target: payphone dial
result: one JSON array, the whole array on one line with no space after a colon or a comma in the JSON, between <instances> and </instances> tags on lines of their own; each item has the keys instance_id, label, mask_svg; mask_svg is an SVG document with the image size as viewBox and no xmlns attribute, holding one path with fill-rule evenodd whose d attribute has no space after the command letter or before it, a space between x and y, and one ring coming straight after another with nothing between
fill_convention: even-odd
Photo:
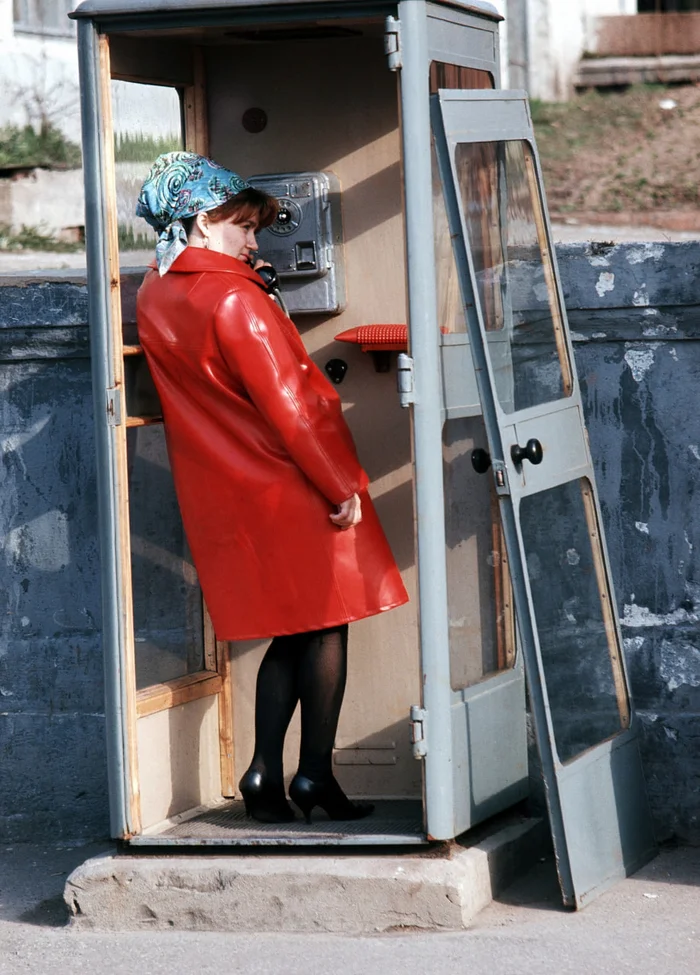
<instances>
[{"instance_id":1,"label":"payphone dial","mask_svg":"<svg viewBox=\"0 0 700 975\"><path fill-rule=\"evenodd\" d=\"M273 265L284 286L284 298L289 314L339 314L345 306L345 284L339 180L332 172L301 172L297 173L259 175L248 178L250 185L276 198L279 204L278 214L274 224L256 233L259 249L258 256Z\"/></svg>"}]
</instances>

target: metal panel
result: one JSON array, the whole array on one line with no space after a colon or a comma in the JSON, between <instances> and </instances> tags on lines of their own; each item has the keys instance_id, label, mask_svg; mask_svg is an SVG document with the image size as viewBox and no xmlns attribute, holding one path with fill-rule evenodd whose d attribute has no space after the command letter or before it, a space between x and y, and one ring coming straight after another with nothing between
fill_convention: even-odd
<instances>
[{"instance_id":1,"label":"metal panel","mask_svg":"<svg viewBox=\"0 0 700 975\"><path fill-rule=\"evenodd\" d=\"M423 703L426 710L425 804L428 835L436 839L450 839L526 794L525 718L522 670L517 669L483 681L455 695L451 688L449 616L446 565L445 491L441 445L443 420L478 414L473 364L466 359L468 344L466 335L441 335L438 325L433 226L432 168L429 117L427 4L410 0L400 6L403 53L401 87L408 260L410 348L414 363L416 396L413 418L419 573L421 660L423 675Z\"/></svg>"},{"instance_id":2,"label":"metal panel","mask_svg":"<svg viewBox=\"0 0 700 975\"><path fill-rule=\"evenodd\" d=\"M425 802L428 833L435 839L449 839L455 835L452 778L452 741L450 671L441 434L442 425L435 266L428 87L427 17L425 0L404 0L398 9L402 27L403 67L400 75L404 177L405 181L410 350L415 364L416 402L413 409L412 428L414 448L419 592L420 596L420 637L423 701L428 713L428 755L425 762Z\"/></svg>"},{"instance_id":3,"label":"metal panel","mask_svg":"<svg viewBox=\"0 0 700 975\"><path fill-rule=\"evenodd\" d=\"M499 42L497 25L491 21L459 11L450 9L435 3L428 3L428 50L430 60L451 64L455 64L489 72L493 77L497 88L499 84Z\"/></svg>"},{"instance_id":4,"label":"metal panel","mask_svg":"<svg viewBox=\"0 0 700 975\"><path fill-rule=\"evenodd\" d=\"M655 850L637 744L638 723L633 716L605 548L585 431L572 431L572 420L580 411L580 392L571 364L573 358L544 201L540 172L524 93L503 93L442 92L432 99L433 127L460 279L493 464L501 473L495 477L508 551L536 734L541 757L564 903L579 907L651 857ZM538 553L532 538L551 539L552 519L558 518L555 502L561 491L577 503L581 519L570 530L588 561L570 578L588 585L590 614L579 623L566 606L557 602L566 573L553 546L542 548L545 564L527 563L527 556ZM517 306L506 307L512 291L511 265L521 270L528 251L518 237L525 224L543 270L551 325L549 344L557 356L542 354L545 313L538 321ZM484 170L493 172L488 200L468 200L472 210L488 214L499 231L501 251L484 264L483 252L473 251L470 232L478 242L479 225L472 213L468 219L460 199L470 175L469 143L477 147ZM536 413L552 447L535 478L512 455L516 432L536 433ZM516 397L514 380L509 387L495 371L489 342L495 326L508 334L514 351L510 370L525 380ZM513 224L518 245L514 258L509 257L508 181L517 182L517 167L508 170L509 145L522 163L523 183ZM561 702L597 691L604 704L600 714L580 713L575 704L564 735ZM494 293L505 294L502 326L491 311L490 332L481 305ZM548 681L554 665L563 666L568 674L568 697ZM564 565L579 566L581 554L574 545L564 555ZM547 372L547 384L532 383L532 362ZM611 673L606 687L594 667L602 659ZM484 282L497 280L506 292L484 290ZM571 455L570 440L579 446L579 459ZM531 224L526 218L525 196L532 209ZM558 625L550 626L548 612L558 615ZM612 719L605 707L617 701ZM479 258L480 280L476 275L475 253ZM532 506L542 497L542 511ZM488 207L496 207L497 222Z\"/></svg>"},{"instance_id":5,"label":"metal panel","mask_svg":"<svg viewBox=\"0 0 700 975\"><path fill-rule=\"evenodd\" d=\"M151 0L147 3L142 0L83 0L82 4L70 16L74 18L99 18L103 16L114 16L123 14L213 10L220 9L238 9L268 7L280 8L289 7L306 7L312 15L316 16L317 12L312 8L322 4L326 6L344 7L352 12L355 6L383 8L387 4L381 0L357 2L345 0L341 3L328 3L328 0L303 0L303 4L296 0ZM497 21L504 19L492 4L478 0L450 0L449 6L466 10Z\"/></svg>"},{"instance_id":6,"label":"metal panel","mask_svg":"<svg viewBox=\"0 0 700 975\"><path fill-rule=\"evenodd\" d=\"M525 688L522 666L520 661L515 669L489 678L482 683L456 694L452 710L455 811L455 821L461 824L475 825L513 805L526 797L529 791L527 741L525 730Z\"/></svg>"},{"instance_id":7,"label":"metal panel","mask_svg":"<svg viewBox=\"0 0 700 975\"><path fill-rule=\"evenodd\" d=\"M86 243L90 337L93 377L102 603L102 638L105 667L105 707L111 834L119 837L129 830L127 783L128 749L126 711L126 679L122 660L123 628L120 587L121 569L118 524L118 491L115 468L115 430L107 422L105 390L114 386L113 359L109 336L110 310L106 199L104 191L102 149L104 136L100 92L100 67L97 34L92 24L84 21L78 25L78 47L81 84L82 142L87 236Z\"/></svg>"}]
</instances>

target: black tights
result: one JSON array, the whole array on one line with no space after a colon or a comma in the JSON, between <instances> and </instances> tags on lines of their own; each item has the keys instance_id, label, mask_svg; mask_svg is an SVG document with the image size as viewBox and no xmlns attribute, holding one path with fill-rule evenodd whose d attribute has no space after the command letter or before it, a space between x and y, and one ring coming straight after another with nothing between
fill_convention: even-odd
<instances>
[{"instance_id":1,"label":"black tights","mask_svg":"<svg viewBox=\"0 0 700 975\"><path fill-rule=\"evenodd\" d=\"M328 629L274 638L261 663L257 678L255 710L255 750L251 768L263 774L270 783L281 784L283 780L283 749L286 732L298 701L301 707L301 737L299 773L318 782L332 778L332 754L346 682L348 625Z\"/></svg>"}]
</instances>

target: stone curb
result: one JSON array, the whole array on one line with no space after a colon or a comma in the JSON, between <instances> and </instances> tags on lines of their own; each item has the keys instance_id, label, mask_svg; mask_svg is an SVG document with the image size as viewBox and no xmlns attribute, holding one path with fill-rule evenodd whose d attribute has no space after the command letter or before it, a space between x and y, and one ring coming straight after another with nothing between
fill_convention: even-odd
<instances>
[{"instance_id":1,"label":"stone curb","mask_svg":"<svg viewBox=\"0 0 700 975\"><path fill-rule=\"evenodd\" d=\"M527 819L498 829L471 847L457 842L422 853L363 855L307 855L159 856L103 855L87 860L67 878L64 894L75 927L102 930L180 930L258 932L318 932L352 934L384 932L404 928L456 930L465 928L493 897L548 850L549 835L542 819Z\"/></svg>"}]
</instances>

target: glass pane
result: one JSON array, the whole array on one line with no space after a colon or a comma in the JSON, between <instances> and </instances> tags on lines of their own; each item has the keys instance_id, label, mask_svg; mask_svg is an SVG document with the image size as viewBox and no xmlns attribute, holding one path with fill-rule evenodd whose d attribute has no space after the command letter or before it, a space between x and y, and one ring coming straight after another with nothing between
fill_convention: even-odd
<instances>
[{"instance_id":1,"label":"glass pane","mask_svg":"<svg viewBox=\"0 0 700 975\"><path fill-rule=\"evenodd\" d=\"M433 205L438 304L438 323L443 333L466 332L466 325L445 206L434 147L433 145ZM491 74L485 71L435 61L430 64L430 89L431 95L441 89L493 89L494 83Z\"/></svg>"},{"instance_id":2,"label":"glass pane","mask_svg":"<svg viewBox=\"0 0 700 975\"><path fill-rule=\"evenodd\" d=\"M513 141L501 143L458 144L455 159L463 211L475 273L475 281L500 404L509 413L570 396L573 387L561 311L558 301L532 151L526 142Z\"/></svg>"},{"instance_id":3,"label":"glass pane","mask_svg":"<svg viewBox=\"0 0 700 975\"><path fill-rule=\"evenodd\" d=\"M497 502L493 494L491 476L479 476L470 462L473 448L486 446L486 438L482 418L475 417L448 420L443 429L443 450L444 472L451 685L456 690L473 685L492 673L512 667L515 660L514 621L507 560L503 546Z\"/></svg>"},{"instance_id":4,"label":"glass pane","mask_svg":"<svg viewBox=\"0 0 700 975\"><path fill-rule=\"evenodd\" d=\"M111 90L114 133L118 232L122 264L146 264L152 259L156 240L156 234L143 219L135 216L135 206L142 183L156 157L163 152L183 149L184 143L180 94L177 88L120 81L111 81Z\"/></svg>"},{"instance_id":5,"label":"glass pane","mask_svg":"<svg viewBox=\"0 0 700 975\"><path fill-rule=\"evenodd\" d=\"M601 553L592 490L587 479L568 483L525 498L520 502L520 522L556 746L561 761L565 762L590 747L614 735L629 724L629 710L619 647Z\"/></svg>"},{"instance_id":6,"label":"glass pane","mask_svg":"<svg viewBox=\"0 0 700 975\"><path fill-rule=\"evenodd\" d=\"M133 599L137 689L205 670L202 601L195 570L186 543L168 461L163 425L127 428L127 441L131 535Z\"/></svg>"},{"instance_id":7,"label":"glass pane","mask_svg":"<svg viewBox=\"0 0 700 975\"><path fill-rule=\"evenodd\" d=\"M434 144L432 146L432 166L433 210L437 300L437 319L440 330L444 333L465 333L467 328L453 248Z\"/></svg>"}]
</instances>

